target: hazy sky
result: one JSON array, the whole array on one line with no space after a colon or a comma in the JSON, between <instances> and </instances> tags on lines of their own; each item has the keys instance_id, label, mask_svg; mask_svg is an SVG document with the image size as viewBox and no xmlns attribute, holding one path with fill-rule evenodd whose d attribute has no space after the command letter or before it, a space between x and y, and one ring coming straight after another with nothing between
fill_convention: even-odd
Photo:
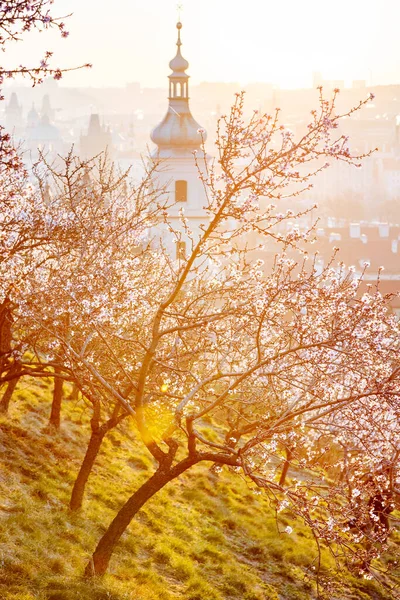
<instances>
[{"instance_id":1,"label":"hazy sky","mask_svg":"<svg viewBox=\"0 0 400 600\"><path fill-rule=\"evenodd\" d=\"M269 80L282 87L311 86L312 71L321 71L326 79L365 79L373 84L400 83L400 0L337 0L325 2L321 0L187 0L183 2L182 52L190 63L189 73L194 84L204 81L233 81L243 83ZM61 15L74 13L68 21L69 37L63 41L53 34L31 35L24 48L15 49L14 60L27 63L26 56L41 58L44 49L54 49L57 66L73 66L82 62L92 62L93 70L67 75L64 85L124 85L129 81L138 81L144 86L166 86L168 63L175 53L177 4L175 0L54 0L54 12Z\"/></svg>"}]
</instances>

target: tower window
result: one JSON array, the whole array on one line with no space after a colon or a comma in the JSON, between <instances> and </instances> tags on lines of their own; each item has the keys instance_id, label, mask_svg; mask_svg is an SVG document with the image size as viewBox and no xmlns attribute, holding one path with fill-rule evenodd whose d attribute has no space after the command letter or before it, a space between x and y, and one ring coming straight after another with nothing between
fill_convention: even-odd
<instances>
[{"instance_id":1,"label":"tower window","mask_svg":"<svg viewBox=\"0 0 400 600\"><path fill-rule=\"evenodd\" d=\"M179 259L184 260L186 257L186 242L182 241L177 241L176 246L176 258Z\"/></svg>"},{"instance_id":2,"label":"tower window","mask_svg":"<svg viewBox=\"0 0 400 600\"><path fill-rule=\"evenodd\" d=\"M175 182L175 201L178 202L187 202L187 181L183 180L178 180L176 181Z\"/></svg>"}]
</instances>

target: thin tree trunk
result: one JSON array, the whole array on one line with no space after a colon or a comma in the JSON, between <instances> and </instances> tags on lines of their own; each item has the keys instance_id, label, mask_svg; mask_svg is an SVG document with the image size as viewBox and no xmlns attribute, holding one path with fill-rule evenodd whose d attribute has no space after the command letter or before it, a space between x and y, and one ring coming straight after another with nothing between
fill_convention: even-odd
<instances>
[{"instance_id":1,"label":"thin tree trunk","mask_svg":"<svg viewBox=\"0 0 400 600\"><path fill-rule=\"evenodd\" d=\"M279 485L282 486L285 484L286 478L289 470L291 458L292 458L292 450L287 448L286 449L286 459L284 463L282 471L279 482Z\"/></svg>"},{"instance_id":2,"label":"thin tree trunk","mask_svg":"<svg viewBox=\"0 0 400 600\"><path fill-rule=\"evenodd\" d=\"M12 330L13 319L12 310L12 304L9 298L5 298L3 302L0 305L0 372L2 373L8 365L10 360L11 352Z\"/></svg>"},{"instance_id":3,"label":"thin tree trunk","mask_svg":"<svg viewBox=\"0 0 400 600\"><path fill-rule=\"evenodd\" d=\"M16 378L10 380L0 402L0 412L4 414L8 413L9 405L10 401L13 394L20 378L18 377L14 377Z\"/></svg>"},{"instance_id":4,"label":"thin tree trunk","mask_svg":"<svg viewBox=\"0 0 400 600\"><path fill-rule=\"evenodd\" d=\"M49 421L49 425L53 427L58 430L60 428L61 414L61 407L63 396L63 380L58 377L54 377L53 401L52 402L51 413ZM59 372L59 369L55 368L55 373Z\"/></svg>"},{"instance_id":5,"label":"thin tree trunk","mask_svg":"<svg viewBox=\"0 0 400 600\"><path fill-rule=\"evenodd\" d=\"M100 428L95 431L93 431L87 448L85 456L78 474L73 487L69 506L72 511L76 511L80 509L82 505L86 485L94 464L97 457L103 440L107 430L102 428Z\"/></svg>"},{"instance_id":6,"label":"thin tree trunk","mask_svg":"<svg viewBox=\"0 0 400 600\"><path fill-rule=\"evenodd\" d=\"M79 397L79 389L77 385L75 384L73 384L72 390L70 395L69 398L69 399L73 401L77 401Z\"/></svg>"},{"instance_id":7,"label":"thin tree trunk","mask_svg":"<svg viewBox=\"0 0 400 600\"><path fill-rule=\"evenodd\" d=\"M85 570L85 577L101 576L106 572L112 554L116 545L134 517L146 502L167 484L199 461L193 457L188 457L173 467L165 470L162 465L129 499L120 510L99 542L92 557Z\"/></svg>"},{"instance_id":8,"label":"thin tree trunk","mask_svg":"<svg viewBox=\"0 0 400 600\"><path fill-rule=\"evenodd\" d=\"M120 410L120 405L116 403L111 417L104 423L100 427L101 407L100 403L96 401L93 405L93 417L91 421L91 428L92 432L84 458L73 487L69 506L72 511L79 510L82 506L86 485L101 447L101 445L106 434L128 416L127 413L119 414Z\"/></svg>"}]
</instances>

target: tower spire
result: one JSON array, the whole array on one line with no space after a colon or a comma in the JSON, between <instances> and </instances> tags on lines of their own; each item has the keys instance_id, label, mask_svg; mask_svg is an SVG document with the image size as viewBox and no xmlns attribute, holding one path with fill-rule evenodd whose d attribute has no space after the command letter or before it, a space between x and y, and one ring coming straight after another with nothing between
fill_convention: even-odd
<instances>
[{"instance_id":1,"label":"tower spire","mask_svg":"<svg viewBox=\"0 0 400 600\"><path fill-rule=\"evenodd\" d=\"M179 19L178 22L176 26L178 31L178 39L177 41L178 51L180 50L180 46L182 45L180 34L181 28L182 28L182 24Z\"/></svg>"},{"instance_id":2,"label":"tower spire","mask_svg":"<svg viewBox=\"0 0 400 600\"><path fill-rule=\"evenodd\" d=\"M178 22L176 26L178 32L178 36L176 44L177 46L177 52L175 57L170 61L169 65L173 73L169 77L170 81L179 79L183 83L188 84L189 77L186 73L187 68L188 70L189 65L188 61L184 59L181 53L181 45L182 47L181 35L182 23ZM174 97L171 94L171 88L170 91L170 97ZM179 83L179 81L176 82Z\"/></svg>"},{"instance_id":3,"label":"tower spire","mask_svg":"<svg viewBox=\"0 0 400 600\"><path fill-rule=\"evenodd\" d=\"M167 152L171 150L192 151L195 149L199 149L202 142L205 138L205 132L202 136L199 132L200 126L195 120L190 112L189 103L189 76L186 72L189 66L188 61L182 56L181 49L182 44L181 37L182 24L179 20L176 25L178 35L176 44L177 50L175 57L170 61L169 66L172 72L169 76L169 104L168 111L162 122L152 131L151 138L154 143L159 147L159 153L163 151Z\"/></svg>"}]
</instances>

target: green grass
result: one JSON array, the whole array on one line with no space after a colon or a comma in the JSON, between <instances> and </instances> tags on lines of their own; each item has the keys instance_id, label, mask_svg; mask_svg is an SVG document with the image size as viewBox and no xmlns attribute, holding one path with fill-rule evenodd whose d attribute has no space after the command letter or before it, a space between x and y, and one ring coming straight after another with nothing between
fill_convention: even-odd
<instances>
[{"instance_id":1,"label":"green grass","mask_svg":"<svg viewBox=\"0 0 400 600\"><path fill-rule=\"evenodd\" d=\"M293 535L279 534L273 512L264 494L255 494L240 477L224 471L219 475L210 472L209 465L199 465L165 488L142 509L119 544L112 559L109 572L102 581L86 582L80 576L99 538L120 506L151 472L154 466L153 460L136 440L134 426L127 422L109 434L89 482L84 507L78 514L72 514L67 507L72 485L88 442L90 411L83 412L73 401L64 400L62 428L58 434L45 428L50 411L51 382L25 382L18 387L7 417L0 417L0 598L6 600L217 600L304 600L316 598L315 585L307 576L318 555L311 534L300 522L291 523L294 529ZM377 600L390 598L374 583L343 574L338 578L336 599L371 598ZM324 568L335 568L334 560L324 553Z\"/></svg>"}]
</instances>

